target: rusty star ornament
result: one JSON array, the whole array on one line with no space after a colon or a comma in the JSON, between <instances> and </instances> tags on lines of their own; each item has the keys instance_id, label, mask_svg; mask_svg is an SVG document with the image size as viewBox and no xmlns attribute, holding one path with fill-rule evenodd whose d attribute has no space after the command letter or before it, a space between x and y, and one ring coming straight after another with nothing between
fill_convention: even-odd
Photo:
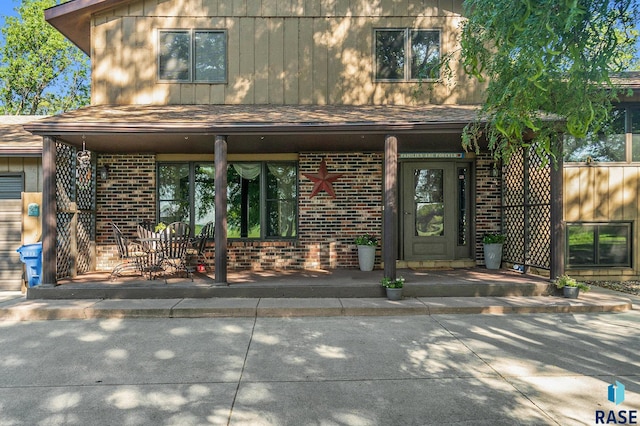
<instances>
[{"instance_id":1,"label":"rusty star ornament","mask_svg":"<svg viewBox=\"0 0 640 426\"><path fill-rule=\"evenodd\" d=\"M326 163L324 158L319 165L319 169L317 173L303 173L303 175L313 181L314 185L313 189L309 198L312 198L322 191L327 192L332 198L336 197L332 184L344 175L340 174L328 173Z\"/></svg>"}]
</instances>

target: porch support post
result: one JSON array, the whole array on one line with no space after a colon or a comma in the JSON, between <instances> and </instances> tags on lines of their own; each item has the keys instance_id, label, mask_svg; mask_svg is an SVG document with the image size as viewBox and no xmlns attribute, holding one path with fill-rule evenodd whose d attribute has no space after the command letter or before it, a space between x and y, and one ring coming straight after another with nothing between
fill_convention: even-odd
<instances>
[{"instance_id":1,"label":"porch support post","mask_svg":"<svg viewBox=\"0 0 640 426\"><path fill-rule=\"evenodd\" d=\"M398 195L398 182L397 137L393 135L387 135L385 138L384 153L384 211L383 234L383 246L384 276L392 279L396 279L397 241Z\"/></svg>"},{"instance_id":2,"label":"porch support post","mask_svg":"<svg viewBox=\"0 0 640 426\"><path fill-rule=\"evenodd\" d=\"M557 278L565 273L565 226L563 214L563 159L562 155L563 149L562 135L558 135L553 151L556 155L557 163L550 166L551 207L551 236L550 259L550 277L552 280Z\"/></svg>"},{"instance_id":3,"label":"porch support post","mask_svg":"<svg viewBox=\"0 0 640 426\"><path fill-rule=\"evenodd\" d=\"M215 166L215 180L214 184L215 192L215 232L214 236L215 244L215 283L227 283L227 136L216 135L214 144Z\"/></svg>"},{"instance_id":4,"label":"porch support post","mask_svg":"<svg viewBox=\"0 0 640 426\"><path fill-rule=\"evenodd\" d=\"M42 162L43 174L42 215L42 257L41 286L46 287L52 287L56 285L56 255L57 257L56 247L57 234L56 217L56 142L55 138L44 136L43 141Z\"/></svg>"}]
</instances>

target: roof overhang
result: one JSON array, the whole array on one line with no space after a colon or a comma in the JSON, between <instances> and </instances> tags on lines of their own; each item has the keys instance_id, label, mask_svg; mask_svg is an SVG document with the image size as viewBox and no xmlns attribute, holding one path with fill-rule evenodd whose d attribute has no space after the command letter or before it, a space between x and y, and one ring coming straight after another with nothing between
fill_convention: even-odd
<instances>
[{"instance_id":1,"label":"roof overhang","mask_svg":"<svg viewBox=\"0 0 640 426\"><path fill-rule=\"evenodd\" d=\"M42 138L32 134L24 130L23 125L47 116L0 116L0 156L5 157L38 157L42 155Z\"/></svg>"},{"instance_id":2,"label":"roof overhang","mask_svg":"<svg viewBox=\"0 0 640 426\"><path fill-rule=\"evenodd\" d=\"M90 56L91 48L91 16L96 13L130 2L132 0L73 0L44 10L45 20L81 49L85 53Z\"/></svg>"},{"instance_id":3,"label":"roof overhang","mask_svg":"<svg viewBox=\"0 0 640 426\"><path fill-rule=\"evenodd\" d=\"M460 148L460 135L464 126L477 119L478 106L452 105L408 106L266 105L129 105L125 106L91 106L29 124L24 128L34 134L53 137L78 147L84 142L89 150L107 153L149 152L154 153L212 153L215 135L224 135L228 137L229 152L247 153L317 151L382 150L385 134L401 135L401 144L407 149L441 151Z\"/></svg>"}]
</instances>

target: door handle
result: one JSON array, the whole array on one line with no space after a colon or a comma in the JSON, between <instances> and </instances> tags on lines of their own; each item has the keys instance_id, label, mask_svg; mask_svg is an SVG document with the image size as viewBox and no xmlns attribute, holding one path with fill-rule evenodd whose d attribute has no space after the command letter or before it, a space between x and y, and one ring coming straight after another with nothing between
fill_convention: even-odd
<instances>
[{"instance_id":1,"label":"door handle","mask_svg":"<svg viewBox=\"0 0 640 426\"><path fill-rule=\"evenodd\" d=\"M404 215L411 215L412 213L408 211L404 211Z\"/></svg>"}]
</instances>

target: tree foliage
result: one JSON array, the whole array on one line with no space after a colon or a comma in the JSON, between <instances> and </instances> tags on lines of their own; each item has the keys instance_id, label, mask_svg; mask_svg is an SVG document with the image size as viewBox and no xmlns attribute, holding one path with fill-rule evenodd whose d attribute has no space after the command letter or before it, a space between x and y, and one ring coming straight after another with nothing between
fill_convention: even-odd
<instances>
[{"instance_id":1,"label":"tree foliage","mask_svg":"<svg viewBox=\"0 0 640 426\"><path fill-rule=\"evenodd\" d=\"M4 44L0 46L0 114L53 114L75 109L89 103L90 83L89 58L44 20L44 9L59 4L60 0L23 0L16 9L18 16L5 17L5 24L1 29L4 39Z\"/></svg>"},{"instance_id":2,"label":"tree foliage","mask_svg":"<svg viewBox=\"0 0 640 426\"><path fill-rule=\"evenodd\" d=\"M554 158L561 154L554 149L557 132L565 132L579 138L604 129L611 116L612 103L618 95L610 78L613 73L627 69L631 64L637 36L638 8L637 0L466 0L465 5L467 20L463 26L461 39L462 63L465 72L486 83L486 100L477 121L466 128L462 138L465 148L478 150L481 138L486 138L495 158L507 162L512 154L522 147L532 147L540 154L550 155Z\"/></svg>"}]
</instances>

